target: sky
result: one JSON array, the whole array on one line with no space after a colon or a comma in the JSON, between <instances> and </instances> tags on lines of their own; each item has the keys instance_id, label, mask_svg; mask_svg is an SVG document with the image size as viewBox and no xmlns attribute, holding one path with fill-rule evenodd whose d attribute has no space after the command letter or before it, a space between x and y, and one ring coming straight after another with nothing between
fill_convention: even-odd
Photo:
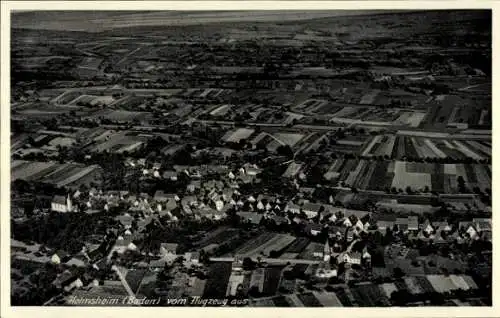
<instances>
[{"instance_id":1,"label":"sky","mask_svg":"<svg viewBox=\"0 0 500 318\"><path fill-rule=\"evenodd\" d=\"M19 28L97 32L118 28L134 26L153 26L186 25L220 22L286 21L305 20L319 18L342 16L362 15L389 12L388 10L371 11L367 10L322 10L314 11L309 11L185 11L145 11L141 12L135 11L43 11L13 12L11 18L12 28Z\"/></svg>"}]
</instances>

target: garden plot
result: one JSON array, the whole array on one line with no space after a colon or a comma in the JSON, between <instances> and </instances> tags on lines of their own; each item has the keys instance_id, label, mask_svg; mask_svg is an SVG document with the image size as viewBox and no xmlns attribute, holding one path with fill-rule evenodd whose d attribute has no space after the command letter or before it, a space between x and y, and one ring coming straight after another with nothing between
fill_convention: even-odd
<instances>
[{"instance_id":1,"label":"garden plot","mask_svg":"<svg viewBox=\"0 0 500 318\"><path fill-rule=\"evenodd\" d=\"M366 148L362 151L362 155L364 156L368 156L372 150L372 148L376 145L374 144L378 144L382 138L382 136L378 135L372 139Z\"/></svg>"},{"instance_id":2,"label":"garden plot","mask_svg":"<svg viewBox=\"0 0 500 318\"><path fill-rule=\"evenodd\" d=\"M342 303L341 303L334 292L317 291L313 291L312 293L321 304L322 306L327 307L343 307Z\"/></svg>"},{"instance_id":3,"label":"garden plot","mask_svg":"<svg viewBox=\"0 0 500 318\"><path fill-rule=\"evenodd\" d=\"M417 281L414 277L405 277L404 280L405 283L408 291L412 294L420 294L424 292L424 291L420 286Z\"/></svg>"},{"instance_id":4,"label":"garden plot","mask_svg":"<svg viewBox=\"0 0 500 318\"><path fill-rule=\"evenodd\" d=\"M360 160L354 171L350 172L345 182L348 186L354 186L355 184L355 182L358 176L368 163L368 161L362 160Z\"/></svg>"},{"instance_id":5,"label":"garden plot","mask_svg":"<svg viewBox=\"0 0 500 318\"><path fill-rule=\"evenodd\" d=\"M414 189L421 189L427 186L431 189L431 175L427 173L408 173L406 167L406 163L402 161L396 161L394 167L394 177L392 183L392 187L399 189L406 189L406 187L410 187Z\"/></svg>"},{"instance_id":6,"label":"garden plot","mask_svg":"<svg viewBox=\"0 0 500 318\"><path fill-rule=\"evenodd\" d=\"M49 145L55 147L59 146L62 147L68 147L76 143L76 140L74 138L64 137L56 137L49 142Z\"/></svg>"},{"instance_id":7,"label":"garden plot","mask_svg":"<svg viewBox=\"0 0 500 318\"><path fill-rule=\"evenodd\" d=\"M481 154L483 154L487 156L491 156L491 144L490 146L486 146L486 145L481 143L477 141L466 141L464 142L474 150L479 150Z\"/></svg>"},{"instance_id":8,"label":"garden plot","mask_svg":"<svg viewBox=\"0 0 500 318\"><path fill-rule=\"evenodd\" d=\"M379 285L380 288L388 298L391 298L391 294L396 291L398 291L398 289L394 283L385 283Z\"/></svg>"},{"instance_id":9,"label":"garden plot","mask_svg":"<svg viewBox=\"0 0 500 318\"><path fill-rule=\"evenodd\" d=\"M471 159L479 160L483 159L483 157L474 152L462 143L462 142L455 140L453 143L459 151L460 151L468 157L473 158Z\"/></svg>"},{"instance_id":10,"label":"garden plot","mask_svg":"<svg viewBox=\"0 0 500 318\"><path fill-rule=\"evenodd\" d=\"M107 151L119 153L119 152L128 151L135 149L145 142L147 138L136 136L130 136L123 132L115 133L105 137L105 141L96 145L93 145L90 151L95 152L100 152Z\"/></svg>"},{"instance_id":11,"label":"garden plot","mask_svg":"<svg viewBox=\"0 0 500 318\"><path fill-rule=\"evenodd\" d=\"M238 255L244 257L250 257L257 256L263 254L269 256L271 251L278 251L282 250L296 239L294 236L289 235L285 234L281 234L266 232L261 235L255 239L247 242L234 253Z\"/></svg>"},{"instance_id":12,"label":"garden plot","mask_svg":"<svg viewBox=\"0 0 500 318\"><path fill-rule=\"evenodd\" d=\"M413 145L418 155L418 157L422 158L431 157L435 157L435 155L433 151L422 141L416 138L411 138Z\"/></svg>"},{"instance_id":13,"label":"garden plot","mask_svg":"<svg viewBox=\"0 0 500 318\"><path fill-rule=\"evenodd\" d=\"M33 176L45 170L47 170L54 166L57 166L57 164L53 162L34 162L22 161L22 164L14 160L13 167L11 170L11 179L14 180L20 179L25 180L29 180Z\"/></svg>"},{"instance_id":14,"label":"garden plot","mask_svg":"<svg viewBox=\"0 0 500 318\"><path fill-rule=\"evenodd\" d=\"M237 143L241 140L243 139L247 139L249 137L253 134L255 130L253 129L242 128L238 128L238 129L227 132L222 138L223 141L228 142L233 142Z\"/></svg>"},{"instance_id":15,"label":"garden plot","mask_svg":"<svg viewBox=\"0 0 500 318\"><path fill-rule=\"evenodd\" d=\"M491 186L492 182L491 177L488 173L487 168L487 166L483 165L479 165L475 164L477 165L473 165L474 172L476 176L478 186L482 189L486 188L491 188Z\"/></svg>"},{"instance_id":16,"label":"garden plot","mask_svg":"<svg viewBox=\"0 0 500 318\"><path fill-rule=\"evenodd\" d=\"M367 189L369 184L372 179L373 174L377 168L377 163L371 162L369 162L362 172L360 174L356 181L355 186L361 189Z\"/></svg>"},{"instance_id":17,"label":"garden plot","mask_svg":"<svg viewBox=\"0 0 500 318\"><path fill-rule=\"evenodd\" d=\"M381 142L381 144L378 148L376 152L373 152L374 155L379 156L391 156L394 146L396 138L394 135L387 135L385 136L384 136Z\"/></svg>"},{"instance_id":18,"label":"garden plot","mask_svg":"<svg viewBox=\"0 0 500 318\"><path fill-rule=\"evenodd\" d=\"M304 136L303 134L289 133L276 133L272 135L277 139L278 139L280 143L285 144L291 147L292 147L300 141Z\"/></svg>"},{"instance_id":19,"label":"garden plot","mask_svg":"<svg viewBox=\"0 0 500 318\"><path fill-rule=\"evenodd\" d=\"M434 157L433 155L432 157L446 158L446 154L437 147L436 146L430 139L424 139L424 142L427 147L434 153Z\"/></svg>"},{"instance_id":20,"label":"garden plot","mask_svg":"<svg viewBox=\"0 0 500 318\"><path fill-rule=\"evenodd\" d=\"M210 112L210 115L215 116L223 116L231 109L231 105L224 105L220 106Z\"/></svg>"},{"instance_id":21,"label":"garden plot","mask_svg":"<svg viewBox=\"0 0 500 318\"><path fill-rule=\"evenodd\" d=\"M410 126L411 127L418 127L427 114L425 113L419 113L413 112L410 117L406 119L406 124Z\"/></svg>"},{"instance_id":22,"label":"garden plot","mask_svg":"<svg viewBox=\"0 0 500 318\"><path fill-rule=\"evenodd\" d=\"M436 291L440 293L448 292L455 289L458 289L456 285L454 284L450 278L443 275L427 275L426 277L434 289Z\"/></svg>"},{"instance_id":23,"label":"garden plot","mask_svg":"<svg viewBox=\"0 0 500 318\"><path fill-rule=\"evenodd\" d=\"M356 112L357 108L358 107L354 107L348 106L341 109L341 110L333 114L333 117L339 118L343 118L348 117L352 114Z\"/></svg>"},{"instance_id":24,"label":"garden plot","mask_svg":"<svg viewBox=\"0 0 500 318\"><path fill-rule=\"evenodd\" d=\"M374 100L375 100L380 91L380 90L375 89L368 93L362 96L362 97L359 103L362 104L374 104Z\"/></svg>"}]
</instances>

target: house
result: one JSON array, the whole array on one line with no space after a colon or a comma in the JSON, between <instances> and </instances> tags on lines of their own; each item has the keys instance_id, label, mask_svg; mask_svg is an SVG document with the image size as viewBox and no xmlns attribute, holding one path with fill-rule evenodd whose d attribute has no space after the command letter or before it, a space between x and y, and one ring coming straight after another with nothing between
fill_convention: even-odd
<instances>
[{"instance_id":1,"label":"house","mask_svg":"<svg viewBox=\"0 0 500 318\"><path fill-rule=\"evenodd\" d=\"M491 219L487 218L474 218L472 221L473 226L474 226L477 231L477 232L490 231L492 230L491 223Z\"/></svg>"},{"instance_id":2,"label":"house","mask_svg":"<svg viewBox=\"0 0 500 318\"><path fill-rule=\"evenodd\" d=\"M204 217L210 219L216 220L220 220L226 217L226 211L230 206L231 205L224 206L221 210L213 209L209 207L205 206L203 206L200 204L197 208L193 210L193 212L201 217Z\"/></svg>"},{"instance_id":3,"label":"house","mask_svg":"<svg viewBox=\"0 0 500 318\"><path fill-rule=\"evenodd\" d=\"M380 231L385 232L387 229L392 230L396 222L396 218L395 218L391 216L380 216L376 223L377 227Z\"/></svg>"},{"instance_id":4,"label":"house","mask_svg":"<svg viewBox=\"0 0 500 318\"><path fill-rule=\"evenodd\" d=\"M164 257L164 256L169 254L174 255L178 254L177 253L178 244L176 243L161 243L160 245L160 249L159 251L161 256Z\"/></svg>"},{"instance_id":5,"label":"house","mask_svg":"<svg viewBox=\"0 0 500 318\"><path fill-rule=\"evenodd\" d=\"M81 279L79 277L72 282L71 283L64 287L64 291L68 292L74 289L83 287L83 283Z\"/></svg>"},{"instance_id":6,"label":"house","mask_svg":"<svg viewBox=\"0 0 500 318\"><path fill-rule=\"evenodd\" d=\"M337 221L337 216L334 214L330 214L332 215L328 216L328 221L333 223Z\"/></svg>"},{"instance_id":7,"label":"house","mask_svg":"<svg viewBox=\"0 0 500 318\"><path fill-rule=\"evenodd\" d=\"M258 210L262 210L261 211L265 209L265 207L263 203L261 202L263 201L259 201L257 204L257 206L256 206Z\"/></svg>"},{"instance_id":8,"label":"house","mask_svg":"<svg viewBox=\"0 0 500 318\"><path fill-rule=\"evenodd\" d=\"M275 222L278 226L282 224L289 224L290 222L290 220L286 217L279 216L275 215L274 215L270 217L271 220Z\"/></svg>"},{"instance_id":9,"label":"house","mask_svg":"<svg viewBox=\"0 0 500 318\"><path fill-rule=\"evenodd\" d=\"M343 226L348 228L352 227L352 223L350 219L349 218L345 218L343 222L342 223Z\"/></svg>"},{"instance_id":10,"label":"house","mask_svg":"<svg viewBox=\"0 0 500 318\"><path fill-rule=\"evenodd\" d=\"M52 285L59 289L63 288L71 284L77 277L76 273L73 272L69 270L66 270L60 274L52 281Z\"/></svg>"},{"instance_id":11,"label":"house","mask_svg":"<svg viewBox=\"0 0 500 318\"><path fill-rule=\"evenodd\" d=\"M441 231L442 231L448 226L448 222L444 221L445 222L440 222L434 221L436 222L431 222L431 224L433 228L436 232Z\"/></svg>"},{"instance_id":12,"label":"house","mask_svg":"<svg viewBox=\"0 0 500 318\"><path fill-rule=\"evenodd\" d=\"M421 229L425 234L429 235L433 233L434 233L434 229L430 221L429 220L425 220L424 223L421 224Z\"/></svg>"},{"instance_id":13,"label":"house","mask_svg":"<svg viewBox=\"0 0 500 318\"><path fill-rule=\"evenodd\" d=\"M51 257L51 262L54 264L59 264L67 261L69 257L69 254L66 252L62 250L57 250Z\"/></svg>"},{"instance_id":14,"label":"house","mask_svg":"<svg viewBox=\"0 0 500 318\"><path fill-rule=\"evenodd\" d=\"M192 207L190 206L195 206L198 204L198 200L196 196L192 195L187 195L189 196L184 196L181 201L181 205L183 206L187 206Z\"/></svg>"},{"instance_id":15,"label":"house","mask_svg":"<svg viewBox=\"0 0 500 318\"><path fill-rule=\"evenodd\" d=\"M201 181L199 180L193 180L187 185L186 190L191 193L195 192L201 189Z\"/></svg>"},{"instance_id":16,"label":"house","mask_svg":"<svg viewBox=\"0 0 500 318\"><path fill-rule=\"evenodd\" d=\"M363 231L364 229L364 225L360 219L358 219L354 227L359 231Z\"/></svg>"},{"instance_id":17,"label":"house","mask_svg":"<svg viewBox=\"0 0 500 318\"><path fill-rule=\"evenodd\" d=\"M306 227L306 232L311 234L315 236L320 234L322 231L323 227L321 224L313 223L308 223Z\"/></svg>"},{"instance_id":18,"label":"house","mask_svg":"<svg viewBox=\"0 0 500 318\"><path fill-rule=\"evenodd\" d=\"M361 265L361 253L355 252L344 252L340 254L339 254L337 258L338 265L339 264L343 263L347 264L354 265L352 264Z\"/></svg>"},{"instance_id":19,"label":"house","mask_svg":"<svg viewBox=\"0 0 500 318\"><path fill-rule=\"evenodd\" d=\"M186 252L184 255L184 257L187 263L197 266L200 265L200 253L195 251L191 252Z\"/></svg>"},{"instance_id":20,"label":"house","mask_svg":"<svg viewBox=\"0 0 500 318\"><path fill-rule=\"evenodd\" d=\"M472 239L478 239L479 237L477 230L475 229L473 225L469 225L469 226L466 231L467 234L469 234L469 237Z\"/></svg>"},{"instance_id":21,"label":"house","mask_svg":"<svg viewBox=\"0 0 500 318\"><path fill-rule=\"evenodd\" d=\"M337 277L338 273L337 269L336 267L331 265L327 262L322 262L318 267L315 272L315 276L320 279L326 279L334 277Z\"/></svg>"},{"instance_id":22,"label":"house","mask_svg":"<svg viewBox=\"0 0 500 318\"><path fill-rule=\"evenodd\" d=\"M283 174L282 176L285 178L292 178L296 176L300 171L302 167L302 164L293 162L291 163L290 163L286 170Z\"/></svg>"},{"instance_id":23,"label":"house","mask_svg":"<svg viewBox=\"0 0 500 318\"><path fill-rule=\"evenodd\" d=\"M325 262L329 262L331 257L331 253L332 251L329 244L329 240L327 238L323 248L323 254L322 252L323 261Z\"/></svg>"},{"instance_id":24,"label":"house","mask_svg":"<svg viewBox=\"0 0 500 318\"><path fill-rule=\"evenodd\" d=\"M260 224L261 221L263 217L263 214L259 214L255 212L238 212L236 213L242 220L242 221L251 223L252 224Z\"/></svg>"},{"instance_id":25,"label":"house","mask_svg":"<svg viewBox=\"0 0 500 318\"><path fill-rule=\"evenodd\" d=\"M372 261L371 260L371 254L366 250L368 249L364 248L362 256L363 261L366 262Z\"/></svg>"},{"instance_id":26,"label":"house","mask_svg":"<svg viewBox=\"0 0 500 318\"><path fill-rule=\"evenodd\" d=\"M127 213L115 217L115 220L119 221L124 227L126 229L130 228L132 227L132 223L134 219L132 216Z\"/></svg>"},{"instance_id":27,"label":"house","mask_svg":"<svg viewBox=\"0 0 500 318\"><path fill-rule=\"evenodd\" d=\"M66 198L63 196L58 195L54 196L54 197L51 203L51 209L52 211L64 213L73 211L73 207L71 197L70 199L69 193Z\"/></svg>"},{"instance_id":28,"label":"house","mask_svg":"<svg viewBox=\"0 0 500 318\"><path fill-rule=\"evenodd\" d=\"M66 265L71 266L81 267L85 267L88 260L85 256L81 255L76 255L66 262Z\"/></svg>"},{"instance_id":29,"label":"house","mask_svg":"<svg viewBox=\"0 0 500 318\"><path fill-rule=\"evenodd\" d=\"M168 170L164 172L162 176L165 179L169 179L173 181L176 181L178 178L178 173L176 171L172 170Z\"/></svg>"},{"instance_id":30,"label":"house","mask_svg":"<svg viewBox=\"0 0 500 318\"><path fill-rule=\"evenodd\" d=\"M408 223L408 230L411 231L418 231L419 227L418 221L418 217L416 216L408 216L407 221L408 219L407 225Z\"/></svg>"},{"instance_id":31,"label":"house","mask_svg":"<svg viewBox=\"0 0 500 318\"><path fill-rule=\"evenodd\" d=\"M398 231L402 232L406 232L408 229L408 219L406 218L396 218L396 220L395 224L397 227Z\"/></svg>"},{"instance_id":32,"label":"house","mask_svg":"<svg viewBox=\"0 0 500 318\"><path fill-rule=\"evenodd\" d=\"M305 204L304 202L302 209L304 212L308 217L309 218L313 218L317 216L324 208L321 204L306 202Z\"/></svg>"},{"instance_id":33,"label":"house","mask_svg":"<svg viewBox=\"0 0 500 318\"><path fill-rule=\"evenodd\" d=\"M285 208L285 212L290 212L295 214L299 214L301 209L299 205L297 205L292 202L291 202L287 204Z\"/></svg>"},{"instance_id":34,"label":"house","mask_svg":"<svg viewBox=\"0 0 500 318\"><path fill-rule=\"evenodd\" d=\"M253 165L248 163L242 166L243 170L243 171L245 175L252 176L256 176L257 174L261 172L261 168L260 170L256 165Z\"/></svg>"},{"instance_id":35,"label":"house","mask_svg":"<svg viewBox=\"0 0 500 318\"><path fill-rule=\"evenodd\" d=\"M347 229L346 234L346 241L349 242L353 241L354 239L354 234L356 234L356 232L355 228L351 227Z\"/></svg>"}]
</instances>

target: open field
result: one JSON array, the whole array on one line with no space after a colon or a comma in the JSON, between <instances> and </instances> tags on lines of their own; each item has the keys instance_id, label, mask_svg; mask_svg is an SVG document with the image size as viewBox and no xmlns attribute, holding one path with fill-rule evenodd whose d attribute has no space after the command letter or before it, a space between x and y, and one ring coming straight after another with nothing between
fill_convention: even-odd
<instances>
[{"instance_id":1,"label":"open field","mask_svg":"<svg viewBox=\"0 0 500 318\"><path fill-rule=\"evenodd\" d=\"M235 251L235 254L245 257L256 257L260 255L268 256L273 251L277 252L282 250L295 240L295 237L285 234L281 234L266 232L261 235L253 240L249 241Z\"/></svg>"},{"instance_id":2,"label":"open field","mask_svg":"<svg viewBox=\"0 0 500 318\"><path fill-rule=\"evenodd\" d=\"M12 181L19 179L52 184L59 187L66 186L73 186L82 183L86 184L88 179L98 179L100 174L100 170L98 166L87 166L80 164L71 164L73 163L62 164L54 162L15 161L14 160L11 170Z\"/></svg>"},{"instance_id":3,"label":"open field","mask_svg":"<svg viewBox=\"0 0 500 318\"><path fill-rule=\"evenodd\" d=\"M253 134L255 130L254 129L238 128L239 129L232 130L227 132L221 139L226 142L233 142L237 143L241 140L243 139L247 139L249 137Z\"/></svg>"}]
</instances>

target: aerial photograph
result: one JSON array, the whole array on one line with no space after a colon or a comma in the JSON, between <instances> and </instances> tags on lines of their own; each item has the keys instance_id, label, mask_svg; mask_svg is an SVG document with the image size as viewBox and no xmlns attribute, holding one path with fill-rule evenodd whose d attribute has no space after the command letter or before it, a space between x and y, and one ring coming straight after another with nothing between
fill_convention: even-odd
<instances>
[{"instance_id":1,"label":"aerial photograph","mask_svg":"<svg viewBox=\"0 0 500 318\"><path fill-rule=\"evenodd\" d=\"M12 11L10 25L10 169L10 306L351 307L492 306L492 10L445 10L167 11Z\"/></svg>"}]
</instances>

